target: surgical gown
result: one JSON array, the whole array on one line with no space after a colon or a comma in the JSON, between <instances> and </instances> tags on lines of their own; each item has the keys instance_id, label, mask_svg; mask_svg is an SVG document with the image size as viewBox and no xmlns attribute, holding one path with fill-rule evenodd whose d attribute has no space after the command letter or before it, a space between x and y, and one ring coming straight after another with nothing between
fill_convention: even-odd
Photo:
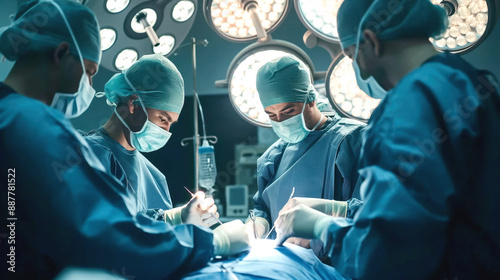
<instances>
[{"instance_id":1,"label":"surgical gown","mask_svg":"<svg viewBox=\"0 0 500 280\"><path fill-rule=\"evenodd\" d=\"M127 192L135 198L137 202L137 211L149 209L172 209L172 203L165 176L144 156L136 150L130 151L126 149L120 144L110 137L104 128L100 128L94 133L84 138L88 141L88 144L104 166L105 170L112 176L121 181L123 185L127 187Z\"/></svg>"},{"instance_id":2,"label":"surgical gown","mask_svg":"<svg viewBox=\"0 0 500 280\"><path fill-rule=\"evenodd\" d=\"M8 232L14 236L15 243L9 243L2 237L0 244L2 254L1 279L17 278L24 279L51 279L65 266L102 268L120 274L125 273L138 279L165 279L175 274L204 266L213 255L213 235L209 230L190 225L171 226L167 223L154 221L142 215L135 216L128 206L129 198L122 193L123 187L113 178L105 173L103 167L90 149L87 143L75 130L63 114L37 100L16 93L0 82L0 164L2 188L1 199L2 219L4 223L2 232L6 232L5 222L12 223L14 227ZM15 274L6 270L12 265L5 261L6 254L12 250L15 255ZM8 199L16 204L7 203Z\"/></svg>"},{"instance_id":3,"label":"surgical gown","mask_svg":"<svg viewBox=\"0 0 500 280\"><path fill-rule=\"evenodd\" d=\"M375 111L369 122L364 141L360 175L365 179L361 187L361 194L364 204L355 215L353 220L333 218L328 228L323 231L322 240L329 250L333 265L341 272L358 279L500 279L500 155L500 99L497 82L491 77L477 75L478 71L458 56L446 53L435 56L403 78Z\"/></svg>"},{"instance_id":4,"label":"surgical gown","mask_svg":"<svg viewBox=\"0 0 500 280\"><path fill-rule=\"evenodd\" d=\"M303 141L293 144L280 140L273 144L258 160L257 169L258 191L254 197L255 207L255 215L266 219L270 225L277 219L279 212L288 200L293 188L295 188L294 197L306 197L342 200L347 200L353 197L358 197L356 187L358 180L357 164L361 143L361 134L364 124L360 122L335 115L326 125L323 129L311 132Z\"/></svg>"}]
</instances>

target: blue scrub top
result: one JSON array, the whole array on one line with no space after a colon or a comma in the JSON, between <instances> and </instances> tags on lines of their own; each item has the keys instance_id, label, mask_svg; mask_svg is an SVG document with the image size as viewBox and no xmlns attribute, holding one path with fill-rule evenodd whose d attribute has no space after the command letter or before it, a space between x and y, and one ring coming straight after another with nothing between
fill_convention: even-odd
<instances>
[{"instance_id":1,"label":"blue scrub top","mask_svg":"<svg viewBox=\"0 0 500 280\"><path fill-rule=\"evenodd\" d=\"M118 179L125 186L127 186L127 193L137 200L137 211L149 209L172 209L172 203L165 176L143 155L136 150L130 151L126 149L120 144L109 136L105 129L101 127L95 133L85 137L93 151L104 166L105 170L112 176Z\"/></svg>"},{"instance_id":2,"label":"blue scrub top","mask_svg":"<svg viewBox=\"0 0 500 280\"><path fill-rule=\"evenodd\" d=\"M0 167L2 187L0 207L1 218L4 223L2 232L8 232L5 223L13 223L14 227L10 230L15 236L15 243L8 243L7 238L0 241L0 250L3 254L0 274L2 279L6 279L7 270L11 265L4 260L11 250L15 255L15 277L21 279L52 279L65 266L100 268L136 277L140 279L166 279L176 274L204 266L213 255L213 236L210 230L191 225L181 225L173 227L166 223L154 221L143 215L133 213L129 197L122 194L123 186L113 178L106 174L102 165L93 153L84 139L75 130L62 113L36 100L16 93L0 82ZM8 203L8 197L16 204Z\"/></svg>"},{"instance_id":3,"label":"blue scrub top","mask_svg":"<svg viewBox=\"0 0 500 280\"><path fill-rule=\"evenodd\" d=\"M279 212L289 199L293 187L295 187L294 197L305 197L346 200L352 197L359 197L357 193L358 179L357 165L360 151L362 130L365 125L357 121L340 117L336 115L333 119L329 119L323 129L311 132L303 141L293 144L280 140L276 141L258 160L257 169L258 191L254 196L255 208L255 215L266 219L270 225L277 219Z\"/></svg>"},{"instance_id":4,"label":"blue scrub top","mask_svg":"<svg viewBox=\"0 0 500 280\"><path fill-rule=\"evenodd\" d=\"M500 279L500 160L500 97L496 80L496 90L487 83L485 77L479 78L478 71L457 55L445 53L435 56L402 79L375 111L370 120L365 136L360 174L365 179L361 187L361 193L364 203L352 220L333 217L329 228L323 232L322 239L329 250L333 265L342 272L359 279Z\"/></svg>"}]
</instances>

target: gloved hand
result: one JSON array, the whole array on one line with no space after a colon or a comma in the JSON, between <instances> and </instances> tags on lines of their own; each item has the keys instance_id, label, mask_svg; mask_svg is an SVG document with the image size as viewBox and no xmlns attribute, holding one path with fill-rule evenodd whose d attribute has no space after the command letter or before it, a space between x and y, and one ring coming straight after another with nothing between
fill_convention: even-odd
<instances>
[{"instance_id":1,"label":"gloved hand","mask_svg":"<svg viewBox=\"0 0 500 280\"><path fill-rule=\"evenodd\" d=\"M343 201L338 201L325 199L311 198L296 197L291 199L282 209L281 211L286 211L295 207L302 204L316 210L328 215L335 217L346 217L347 211L347 202Z\"/></svg>"},{"instance_id":2,"label":"gloved hand","mask_svg":"<svg viewBox=\"0 0 500 280\"><path fill-rule=\"evenodd\" d=\"M246 223L247 231L249 232L250 236L252 236L256 239L260 239L264 237L268 232L270 227L268 221L265 219L261 217L255 217L255 221L251 220L253 219L248 219Z\"/></svg>"},{"instance_id":3,"label":"gloved hand","mask_svg":"<svg viewBox=\"0 0 500 280\"><path fill-rule=\"evenodd\" d=\"M277 237L276 239L277 245L281 245L290 237L298 237L308 239L315 239L320 237L321 233L329 224L332 218L331 216L325 214L301 204L293 208L285 211L280 211L280 215L276 221L276 227Z\"/></svg>"},{"instance_id":4,"label":"gloved hand","mask_svg":"<svg viewBox=\"0 0 500 280\"><path fill-rule=\"evenodd\" d=\"M213 242L215 251L215 255L224 256L228 256L248 250L250 247L250 243L253 238L250 238L249 234L245 226L241 220L235 220L219 226L213 231L214 237Z\"/></svg>"},{"instance_id":5,"label":"gloved hand","mask_svg":"<svg viewBox=\"0 0 500 280\"><path fill-rule=\"evenodd\" d=\"M215 217L219 217L216 206L212 198L205 198L205 194L200 191L195 194L192 198L186 205L169 210L165 210L165 221L170 223L174 225L182 224L183 223L187 224L191 224L209 227L218 222ZM213 217L211 213L215 215Z\"/></svg>"}]
</instances>

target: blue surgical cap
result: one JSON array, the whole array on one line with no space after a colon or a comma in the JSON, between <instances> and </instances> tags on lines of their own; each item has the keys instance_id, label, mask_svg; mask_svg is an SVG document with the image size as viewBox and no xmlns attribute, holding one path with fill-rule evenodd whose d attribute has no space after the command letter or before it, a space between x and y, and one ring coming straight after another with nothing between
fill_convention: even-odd
<instances>
[{"instance_id":1,"label":"blue surgical cap","mask_svg":"<svg viewBox=\"0 0 500 280\"><path fill-rule=\"evenodd\" d=\"M177 113L180 113L184 104L184 82L180 73L172 62L163 56L154 54L152 55L145 55L124 72L116 74L105 84L105 91L106 97L110 103L117 104L136 93L143 102L145 107Z\"/></svg>"},{"instance_id":2,"label":"blue surgical cap","mask_svg":"<svg viewBox=\"0 0 500 280\"><path fill-rule=\"evenodd\" d=\"M290 56L285 56L280 58L272 60L261 67L257 73L256 82L257 89L262 104L264 108L276 104L288 102L305 102L309 103L315 101L317 94L311 82L311 77L309 69L302 62Z\"/></svg>"},{"instance_id":3,"label":"blue surgical cap","mask_svg":"<svg viewBox=\"0 0 500 280\"><path fill-rule=\"evenodd\" d=\"M67 42L70 47L70 52L74 55L78 56L77 49L66 24L58 9L54 4L55 3L61 8L72 30L84 59L100 63L101 55L99 25L93 12L87 7L73 1L65 0L42 0L40 1L31 1L21 6L15 15L12 23L8 26L0 28L0 53L4 55L8 60L16 61L19 57L29 53L38 52L42 52L56 48L61 42Z\"/></svg>"},{"instance_id":4,"label":"blue surgical cap","mask_svg":"<svg viewBox=\"0 0 500 280\"><path fill-rule=\"evenodd\" d=\"M438 6L433 4L428 0L345 0L339 9L337 17L337 22L340 41L343 49L356 44L359 26L361 21L363 21L361 30L369 29L375 32L377 36L380 40L384 40L414 38L426 38L438 36L445 32L448 26L448 18L444 9ZM360 35L360 43L364 41L364 37Z\"/></svg>"}]
</instances>

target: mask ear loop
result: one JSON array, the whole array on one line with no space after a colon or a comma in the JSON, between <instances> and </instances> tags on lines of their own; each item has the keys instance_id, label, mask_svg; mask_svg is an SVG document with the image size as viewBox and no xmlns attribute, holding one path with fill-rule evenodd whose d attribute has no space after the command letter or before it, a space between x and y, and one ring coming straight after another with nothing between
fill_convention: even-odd
<instances>
[{"instance_id":1,"label":"mask ear loop","mask_svg":"<svg viewBox=\"0 0 500 280\"><path fill-rule=\"evenodd\" d=\"M312 132L310 131L315 131L318 126L319 126L323 119L324 115L322 115L322 116L312 129L308 129L307 125L306 125L304 116L303 114L305 109L306 103L307 105L308 98L311 92L311 90L309 89L305 99L301 114L301 118L303 126L307 131ZM312 86L311 84L310 87Z\"/></svg>"},{"instance_id":2,"label":"mask ear loop","mask_svg":"<svg viewBox=\"0 0 500 280\"><path fill-rule=\"evenodd\" d=\"M56 2L52 1L41 1L40 3L46 2L48 3L52 3L56 8L59 12L64 21L74 43L79 56L80 61L82 66L83 74L84 76L86 72L82 54L75 36L69 23L63 11L59 5Z\"/></svg>"}]
</instances>

